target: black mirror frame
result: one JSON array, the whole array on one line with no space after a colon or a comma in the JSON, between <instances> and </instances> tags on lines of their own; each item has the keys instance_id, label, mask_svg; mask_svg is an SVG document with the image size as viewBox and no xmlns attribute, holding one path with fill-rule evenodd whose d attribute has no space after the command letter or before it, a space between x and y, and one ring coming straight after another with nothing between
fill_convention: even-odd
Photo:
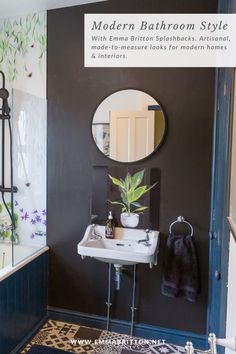
<instances>
[{"instance_id":1,"label":"black mirror frame","mask_svg":"<svg viewBox=\"0 0 236 354\"><path fill-rule=\"evenodd\" d=\"M166 138L168 129L168 122L166 113L162 105L159 100L157 100L149 93L145 91L135 88L127 87L129 88L118 89L114 91L102 98L100 102L96 107L94 111L91 119L90 130L91 137L94 144L102 156L114 162L124 164L132 164L142 162L154 155L162 146ZM154 99L158 104L160 106L163 113L164 118L165 122L165 128L163 134L163 136L160 142L150 154L139 160L128 162L116 160L106 155L100 150L95 141L92 130L94 116L98 108L102 103L105 99L114 94L121 91L125 91L126 90L133 90L140 91L148 95Z\"/></svg>"}]
</instances>

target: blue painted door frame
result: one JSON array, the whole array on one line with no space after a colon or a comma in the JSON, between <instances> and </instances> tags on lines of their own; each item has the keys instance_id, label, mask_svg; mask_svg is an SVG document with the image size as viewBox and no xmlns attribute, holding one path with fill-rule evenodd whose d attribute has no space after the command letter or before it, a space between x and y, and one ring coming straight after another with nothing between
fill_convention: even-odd
<instances>
[{"instance_id":1,"label":"blue painted door frame","mask_svg":"<svg viewBox=\"0 0 236 354\"><path fill-rule=\"evenodd\" d=\"M209 295L207 325L208 333L213 332L218 336L224 337L226 331L227 297L228 265L229 255L229 245L230 233L226 218L228 216L229 204L229 185L231 149L231 138L233 115L233 104L234 70L231 68L220 68L216 70L215 95L215 115L214 138L213 160L212 183L211 218L210 232L209 265ZM218 0L218 13L236 13L236 2L233 0Z\"/></svg>"},{"instance_id":2,"label":"blue painted door frame","mask_svg":"<svg viewBox=\"0 0 236 354\"><path fill-rule=\"evenodd\" d=\"M222 68L216 70L216 95L215 116L214 139L212 185L211 219L210 236L210 254L209 258L210 262L209 283L209 295L208 318L208 333L213 332L218 336L225 337L226 322L227 300L228 261L229 255L229 239L230 235L226 217L228 216L229 196L229 179L232 118L233 90L233 83L234 71L230 68Z\"/></svg>"}]
</instances>

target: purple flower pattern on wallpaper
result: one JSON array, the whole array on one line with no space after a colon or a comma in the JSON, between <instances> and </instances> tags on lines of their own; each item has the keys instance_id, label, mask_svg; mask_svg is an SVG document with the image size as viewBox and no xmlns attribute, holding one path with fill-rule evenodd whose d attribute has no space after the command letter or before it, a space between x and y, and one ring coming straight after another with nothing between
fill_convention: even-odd
<instances>
[{"instance_id":1,"label":"purple flower pattern on wallpaper","mask_svg":"<svg viewBox=\"0 0 236 354\"><path fill-rule=\"evenodd\" d=\"M44 209L41 211L40 211L36 209L31 212L24 210L24 208L21 208L17 200L15 200L15 208L18 209L19 214L22 221L27 222L29 221L32 225L41 225L39 224L46 226L47 224L47 219L46 221L47 213L45 209ZM30 237L33 239L35 236L35 234L33 232Z\"/></svg>"},{"instance_id":2,"label":"purple flower pattern on wallpaper","mask_svg":"<svg viewBox=\"0 0 236 354\"><path fill-rule=\"evenodd\" d=\"M22 208L22 212L23 214L21 216L21 220L25 220L29 219L29 214L26 212L24 213Z\"/></svg>"}]
</instances>

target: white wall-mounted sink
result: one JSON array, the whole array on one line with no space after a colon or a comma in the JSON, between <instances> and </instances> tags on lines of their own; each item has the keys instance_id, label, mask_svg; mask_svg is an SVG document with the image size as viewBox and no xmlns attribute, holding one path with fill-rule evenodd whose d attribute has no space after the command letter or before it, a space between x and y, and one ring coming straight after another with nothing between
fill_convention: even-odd
<instances>
[{"instance_id":1,"label":"white wall-mounted sink","mask_svg":"<svg viewBox=\"0 0 236 354\"><path fill-rule=\"evenodd\" d=\"M139 242L140 240L144 240L147 234L146 230L122 228L116 227L115 230L115 239L109 239L105 238L105 227L100 225L89 225L87 228L84 236L77 246L78 253L83 257L88 256L104 262L120 265L131 265L139 263L146 263L152 265L157 263L157 258L159 239L159 232L151 230L148 232L149 238L149 242Z\"/></svg>"}]
</instances>

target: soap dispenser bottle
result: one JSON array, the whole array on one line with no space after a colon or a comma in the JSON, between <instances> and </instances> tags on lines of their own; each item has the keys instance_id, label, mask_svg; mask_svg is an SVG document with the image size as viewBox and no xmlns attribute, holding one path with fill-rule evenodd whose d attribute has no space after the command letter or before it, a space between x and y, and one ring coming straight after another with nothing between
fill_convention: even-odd
<instances>
[{"instance_id":1,"label":"soap dispenser bottle","mask_svg":"<svg viewBox=\"0 0 236 354\"><path fill-rule=\"evenodd\" d=\"M115 238L114 237L114 222L113 218L112 213L110 210L109 213L108 219L105 226L105 237L111 239Z\"/></svg>"}]
</instances>

